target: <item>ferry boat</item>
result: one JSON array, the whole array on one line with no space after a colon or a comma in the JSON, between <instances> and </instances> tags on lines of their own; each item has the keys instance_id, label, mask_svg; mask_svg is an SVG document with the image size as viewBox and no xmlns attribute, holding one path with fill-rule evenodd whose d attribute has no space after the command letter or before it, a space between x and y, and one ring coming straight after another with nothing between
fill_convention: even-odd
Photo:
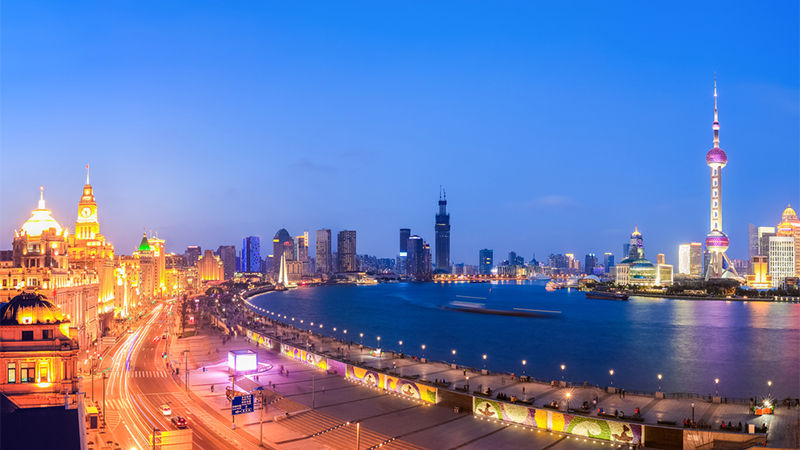
<instances>
[{"instance_id":1,"label":"ferry boat","mask_svg":"<svg viewBox=\"0 0 800 450\"><path fill-rule=\"evenodd\" d=\"M627 301L629 296L625 293L608 291L586 291L586 299L595 299L618 300Z\"/></svg>"},{"instance_id":2,"label":"ferry boat","mask_svg":"<svg viewBox=\"0 0 800 450\"><path fill-rule=\"evenodd\" d=\"M543 274L532 274L528 276L529 281L530 280L551 280L551 276L550 276Z\"/></svg>"}]
</instances>

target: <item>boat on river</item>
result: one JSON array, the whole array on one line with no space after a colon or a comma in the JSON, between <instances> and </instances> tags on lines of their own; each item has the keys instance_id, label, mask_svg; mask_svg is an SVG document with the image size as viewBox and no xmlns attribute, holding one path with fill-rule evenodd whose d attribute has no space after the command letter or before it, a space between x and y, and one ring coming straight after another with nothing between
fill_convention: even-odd
<instances>
[{"instance_id":1,"label":"boat on river","mask_svg":"<svg viewBox=\"0 0 800 450\"><path fill-rule=\"evenodd\" d=\"M612 291L586 291L586 299L597 299L616 300L627 301L629 296L625 293Z\"/></svg>"},{"instance_id":2,"label":"boat on river","mask_svg":"<svg viewBox=\"0 0 800 450\"><path fill-rule=\"evenodd\" d=\"M455 300L442 308L449 310L463 312L496 315L524 317L532 317L545 318L554 317L562 313L560 311L539 310L523 308L514 308L510 310L500 309L486 308L485 304L479 303L456 301Z\"/></svg>"}]
</instances>

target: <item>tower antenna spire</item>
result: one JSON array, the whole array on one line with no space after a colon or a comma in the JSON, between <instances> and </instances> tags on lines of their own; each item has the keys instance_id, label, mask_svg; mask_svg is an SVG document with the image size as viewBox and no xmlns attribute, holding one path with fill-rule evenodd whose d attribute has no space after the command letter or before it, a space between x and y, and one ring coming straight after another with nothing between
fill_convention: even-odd
<instances>
[{"instance_id":1,"label":"tower antenna spire","mask_svg":"<svg viewBox=\"0 0 800 450\"><path fill-rule=\"evenodd\" d=\"M86 183L87 185L90 184L89 177L89 164L86 165L87 175L87 179Z\"/></svg>"},{"instance_id":2,"label":"tower antenna spire","mask_svg":"<svg viewBox=\"0 0 800 450\"><path fill-rule=\"evenodd\" d=\"M45 202L43 198L43 186L40 186L40 199L38 205L40 210L44 210L45 208Z\"/></svg>"},{"instance_id":3,"label":"tower antenna spire","mask_svg":"<svg viewBox=\"0 0 800 450\"><path fill-rule=\"evenodd\" d=\"M720 127L718 119L717 89L716 82L716 72L714 78L714 121L712 127L714 135L714 148L719 148L719 131Z\"/></svg>"},{"instance_id":4,"label":"tower antenna spire","mask_svg":"<svg viewBox=\"0 0 800 450\"><path fill-rule=\"evenodd\" d=\"M440 184L440 191L439 195L440 193L439 197L441 201L442 198L442 187Z\"/></svg>"}]
</instances>

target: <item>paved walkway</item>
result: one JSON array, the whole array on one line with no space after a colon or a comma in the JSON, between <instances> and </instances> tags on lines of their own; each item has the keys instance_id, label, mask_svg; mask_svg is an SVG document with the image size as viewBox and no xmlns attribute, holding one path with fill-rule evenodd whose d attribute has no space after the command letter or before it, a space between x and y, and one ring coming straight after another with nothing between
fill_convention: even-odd
<instances>
[{"instance_id":1,"label":"paved walkway","mask_svg":"<svg viewBox=\"0 0 800 450\"><path fill-rule=\"evenodd\" d=\"M355 443L355 422L360 420L362 449L383 443L390 448L416 449L486 448L489 439L492 446L511 447L533 446L562 449L592 446L590 442L476 420L469 414L456 414L450 409L416 403L348 381L340 376L320 372L302 363L285 358L278 353L258 348L241 336L229 339L224 345L219 334L213 332L208 337L223 362L209 367L190 370L190 385L194 399L202 401L225 417L230 417L230 405L225 396L225 387L230 385L227 366L227 351L246 349L256 351L263 369L262 373L236 380L237 390L249 391L261 384L267 391L269 407L263 416L264 441L268 447L292 449L329 448L351 448ZM619 410L631 416L638 407L646 422L653 425L659 420L672 420L680 423L685 418L704 419L717 430L721 421L759 426L766 421L770 428L769 447L793 448L793 430L798 410L777 409L774 416L756 417L748 414L748 404L714 404L702 399L656 399L652 397L614 394L590 387L561 387L543 383L523 382L500 374L484 374L440 363L424 363L388 353L379 358L371 356L367 347L346 344L337 340L281 326L262 329L265 334L289 339L290 333L295 336L293 344L298 347L313 346L315 350L377 368L384 368L401 375L416 375L425 380L445 379L451 388L469 385L469 391L491 388L493 397L499 392L532 402L538 407L556 400L565 412L568 392L571 409L598 399L597 407L609 412ZM235 416L236 424L258 438L260 412Z\"/></svg>"}]
</instances>

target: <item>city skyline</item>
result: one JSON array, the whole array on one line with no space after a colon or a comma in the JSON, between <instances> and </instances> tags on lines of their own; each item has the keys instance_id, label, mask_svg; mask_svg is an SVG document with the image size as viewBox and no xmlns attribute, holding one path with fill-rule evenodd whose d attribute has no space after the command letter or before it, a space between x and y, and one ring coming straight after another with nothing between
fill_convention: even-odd
<instances>
[{"instance_id":1,"label":"city skyline","mask_svg":"<svg viewBox=\"0 0 800 450\"><path fill-rule=\"evenodd\" d=\"M198 7L194 22L169 7L154 17L146 6L137 6L129 30L105 26L106 11L75 8L72 22L36 15L28 4L4 7L3 117L0 231L9 249L12 233L28 218L43 184L48 206L61 226L71 226L76 192L83 186L83 166L90 163L101 227L121 255L136 249L142 228L160 233L170 252L183 252L190 244L210 249L240 243L248 235L268 240L277 230L357 230L359 253L396 257L397 229L408 226L428 242L436 240L430 224L438 185L448 186L452 217L451 262L475 264L481 248L543 260L549 253L618 254L635 224L647 238L649 248L676 265L679 244L702 240L708 232L707 168L699 165L709 148L713 73L717 71L721 120L725 125L724 149L736 158L725 169L725 231L731 239L730 257L744 260L748 253L747 225L774 226L786 204L798 205L797 165L780 163L798 146L798 86L797 41L797 5L771 5L755 13L742 5L691 6L694 13L685 18L680 9L636 9L615 20L613 9L573 17L564 10L517 5L481 10L478 5L455 12L444 6L425 6L431 19L453 14L450 24L416 18L413 6L398 11L371 6L349 20L351 9L314 5L344 22L301 17L279 7L249 12L270 24L266 28L230 8ZM205 63L210 56L232 61L234 71L270 74L258 85ZM274 44L245 64L213 44L214 39L246 51L264 43ZM220 17L239 20L242 32L223 37L232 24L204 36L204 25ZM266 186L294 183L288 193L243 189L241 179L262 180ZM642 35L636 16L660 13L666 22ZM18 171L30 154L47 162L33 171ZM610 207L611 199L628 189L631 207ZM413 169L416 182L399 190L398 174ZM286 162L287 172L257 170L279 160ZM94 29L105 39L86 41L79 29ZM479 27L482 40L452 24ZM406 82L392 72L398 62L404 62ZM254 120L268 125L265 132L248 131ZM307 71L312 60L329 81ZM175 22L186 27L185 37L172 34ZM604 21L621 26L612 31L593 25ZM342 195L326 195L339 178ZM365 24L375 18L385 27L378 32ZM339 46L336 60L324 56L331 46ZM753 174L765 174L770 183L755 183ZM576 62L564 62L563 51L574 52ZM410 22L419 36L410 39L405 28ZM719 17L712 28L699 18ZM673 29L682 29L682 38L672 40ZM186 48L177 59L170 49ZM382 14L390 10L399 14L391 19ZM70 58L86 62L71 67ZM232 111L230 120L219 111Z\"/></svg>"}]
</instances>

